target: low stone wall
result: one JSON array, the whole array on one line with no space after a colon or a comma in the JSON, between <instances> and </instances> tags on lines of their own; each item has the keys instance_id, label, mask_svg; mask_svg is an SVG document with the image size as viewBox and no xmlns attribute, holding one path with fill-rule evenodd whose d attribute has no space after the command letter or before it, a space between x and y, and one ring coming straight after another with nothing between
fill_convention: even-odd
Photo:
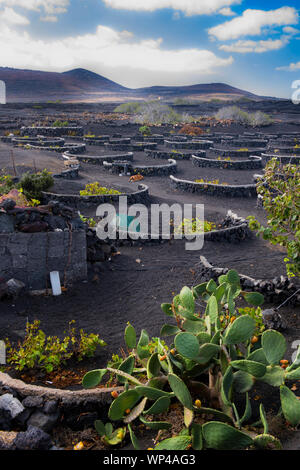
<instances>
[{"instance_id":1,"label":"low stone wall","mask_svg":"<svg viewBox=\"0 0 300 470\"><path fill-rule=\"evenodd\" d=\"M204 241L220 242L224 242L224 241L232 243L239 242L249 237L251 233L248 227L248 222L243 218L238 216L229 210L219 229L204 233ZM132 246L151 245L156 245L169 242L171 240L176 240L173 235L167 236L169 235L158 234L155 239L151 234L143 234L142 238L134 239L135 232L131 238L129 233L127 238L127 232L119 231L118 233L119 237L115 242L116 245L121 246L126 245ZM183 238L185 240L184 235Z\"/></svg>"},{"instance_id":2,"label":"low stone wall","mask_svg":"<svg viewBox=\"0 0 300 470\"><path fill-rule=\"evenodd\" d=\"M235 137L230 135L215 135L211 136L206 136L215 143L226 143L228 146L232 142Z\"/></svg>"},{"instance_id":3,"label":"low stone wall","mask_svg":"<svg viewBox=\"0 0 300 470\"><path fill-rule=\"evenodd\" d=\"M266 154L262 153L261 156L266 162L274 158L278 159L281 163L286 164L290 164L288 163L295 164L299 164L300 162L300 155L298 156L291 155L275 154Z\"/></svg>"},{"instance_id":4,"label":"low stone wall","mask_svg":"<svg viewBox=\"0 0 300 470\"><path fill-rule=\"evenodd\" d=\"M141 152L145 151L147 149L156 149L157 147L157 143L155 142L150 142L147 141L143 142L132 142L131 146L134 151Z\"/></svg>"},{"instance_id":5,"label":"low stone wall","mask_svg":"<svg viewBox=\"0 0 300 470\"><path fill-rule=\"evenodd\" d=\"M271 139L269 142L269 146L271 147L278 148L278 146L281 147L295 147L295 145L299 145L300 141L300 137L297 138L295 137L291 138L280 138L275 140Z\"/></svg>"},{"instance_id":6,"label":"low stone wall","mask_svg":"<svg viewBox=\"0 0 300 470\"><path fill-rule=\"evenodd\" d=\"M109 142L110 136L106 135L104 136L94 137L90 137L84 136L83 140L87 145L94 146L103 146L105 142Z\"/></svg>"},{"instance_id":7,"label":"low stone wall","mask_svg":"<svg viewBox=\"0 0 300 470\"><path fill-rule=\"evenodd\" d=\"M183 160L187 160L191 159L192 155L203 156L205 157L206 153L204 150L193 151L187 152L173 151L149 150L145 149L145 155L150 158L155 159L168 159Z\"/></svg>"},{"instance_id":8,"label":"low stone wall","mask_svg":"<svg viewBox=\"0 0 300 470\"><path fill-rule=\"evenodd\" d=\"M83 135L83 127L79 126L72 126L68 127L21 127L20 132L20 136L35 136L40 135L54 137L70 136L75 135Z\"/></svg>"},{"instance_id":9,"label":"low stone wall","mask_svg":"<svg viewBox=\"0 0 300 470\"><path fill-rule=\"evenodd\" d=\"M85 230L72 231L65 230L58 232L26 233L17 232L13 233L0 233L0 275L4 280L8 280L12 278L18 279L24 283L27 289L43 289L50 286L49 273L52 271L59 271L61 280L63 282L65 273L68 282L85 280L87 276L87 270L86 235Z\"/></svg>"},{"instance_id":10,"label":"low stone wall","mask_svg":"<svg viewBox=\"0 0 300 470\"><path fill-rule=\"evenodd\" d=\"M277 153L283 155L299 155L300 157L300 147L291 146L278 146L274 145L276 146L269 146L268 148L268 152L273 153Z\"/></svg>"},{"instance_id":11,"label":"low stone wall","mask_svg":"<svg viewBox=\"0 0 300 470\"><path fill-rule=\"evenodd\" d=\"M85 428L94 426L94 421L98 419L106 420L109 406L113 400L110 392L115 391L119 393L123 391L123 387L111 388L97 388L90 390L71 391L25 384L23 381L11 378L8 374L0 372L0 396L8 394L20 403L14 401L15 405L13 409L18 410L14 418L7 413L6 431L16 428L25 430L32 426L37 428L48 434L59 423L73 430L81 430ZM39 448L35 448L36 442L32 438L28 443L28 448L23 450L35 449L36 450L47 450L47 447ZM50 448L51 444L51 437L48 442L45 438L43 444L47 443ZM13 443L11 448L14 448Z\"/></svg>"},{"instance_id":12,"label":"low stone wall","mask_svg":"<svg viewBox=\"0 0 300 470\"><path fill-rule=\"evenodd\" d=\"M297 291L297 287L286 277L282 275L271 280L255 279L239 273L242 288L246 290L261 292L265 296L265 301L279 303L285 300ZM216 267L210 264L204 256L200 256L200 262L201 268L199 274L208 279L212 278L216 281L220 275L228 274L229 268ZM288 302L292 305L298 304L300 301L300 294L297 294Z\"/></svg>"},{"instance_id":13,"label":"low stone wall","mask_svg":"<svg viewBox=\"0 0 300 470\"><path fill-rule=\"evenodd\" d=\"M68 159L72 158L77 158L77 160L83 163L89 163L97 165L103 165L104 162L111 162L123 160L129 161L133 161L133 153L129 152L122 154L113 155L93 156L86 155L82 156L73 155L69 152L67 152L63 154L63 158Z\"/></svg>"},{"instance_id":14,"label":"low stone wall","mask_svg":"<svg viewBox=\"0 0 300 470\"><path fill-rule=\"evenodd\" d=\"M11 142L15 148L16 147L20 145L28 146L27 145L38 147L63 147L65 144L65 140L62 138L56 137L58 138L52 138L52 139L42 136L34 138L18 137L11 138Z\"/></svg>"},{"instance_id":15,"label":"low stone wall","mask_svg":"<svg viewBox=\"0 0 300 470\"><path fill-rule=\"evenodd\" d=\"M260 156L262 152L263 153L267 150L264 148L259 148L243 150L235 149L229 148L231 149L217 148L215 147L210 149L210 152L214 155L222 157L231 157L239 159L240 158L248 158L253 155Z\"/></svg>"},{"instance_id":16,"label":"low stone wall","mask_svg":"<svg viewBox=\"0 0 300 470\"><path fill-rule=\"evenodd\" d=\"M52 174L53 178L60 179L77 179L79 176L79 166L72 168L65 170L64 170L60 173L56 174Z\"/></svg>"},{"instance_id":17,"label":"low stone wall","mask_svg":"<svg viewBox=\"0 0 300 470\"><path fill-rule=\"evenodd\" d=\"M254 148L262 148L267 146L268 142L268 140L258 139L244 139L240 138L242 139L230 139L230 146L234 147L243 148L241 149L249 148L253 149ZM228 143L228 139L222 139L220 143L224 144Z\"/></svg>"},{"instance_id":18,"label":"low stone wall","mask_svg":"<svg viewBox=\"0 0 300 470\"><path fill-rule=\"evenodd\" d=\"M111 137L109 141L110 144L117 144L115 145L122 144L130 144L131 142L131 137L120 137L122 136L118 134L115 134L115 136ZM116 137L116 135L118 135L118 137Z\"/></svg>"},{"instance_id":19,"label":"low stone wall","mask_svg":"<svg viewBox=\"0 0 300 470\"><path fill-rule=\"evenodd\" d=\"M188 141L188 137L183 135L177 134L178 135L175 134L171 135L170 135L165 138L165 140L173 142L186 142Z\"/></svg>"},{"instance_id":20,"label":"low stone wall","mask_svg":"<svg viewBox=\"0 0 300 470\"><path fill-rule=\"evenodd\" d=\"M164 143L165 137L162 135L149 135L151 136L147 136L142 139L141 138L139 135L139 140L150 142L154 142L160 145L163 145Z\"/></svg>"},{"instance_id":21,"label":"low stone wall","mask_svg":"<svg viewBox=\"0 0 300 470\"><path fill-rule=\"evenodd\" d=\"M105 150L110 151L119 151L124 152L128 151L128 152L133 150L133 146L129 143L104 143Z\"/></svg>"},{"instance_id":22,"label":"low stone wall","mask_svg":"<svg viewBox=\"0 0 300 470\"><path fill-rule=\"evenodd\" d=\"M251 233L248 227L248 222L243 218L238 216L230 210L229 210L219 229L214 231L206 232L204 235L204 240L207 241L219 242L224 241L232 243L239 242L249 237Z\"/></svg>"},{"instance_id":23,"label":"low stone wall","mask_svg":"<svg viewBox=\"0 0 300 470\"><path fill-rule=\"evenodd\" d=\"M33 145L26 145L25 148L28 149L32 150L49 151L59 153L68 151L71 152L76 155L85 153L86 149L86 145L78 143L78 144L72 143L74 144L66 144L62 147L58 146L52 147L48 147Z\"/></svg>"},{"instance_id":24,"label":"low stone wall","mask_svg":"<svg viewBox=\"0 0 300 470\"><path fill-rule=\"evenodd\" d=\"M199 167L206 167L227 169L244 170L260 169L262 166L262 158L258 156L252 156L248 159L242 160L233 160L229 161L223 160L211 159L207 157L200 157L193 155L192 158L192 165Z\"/></svg>"},{"instance_id":25,"label":"low stone wall","mask_svg":"<svg viewBox=\"0 0 300 470\"><path fill-rule=\"evenodd\" d=\"M149 187L143 184L140 184L137 191L130 193L122 193L119 195L109 195L87 196L82 196L74 194L58 194L47 192L43 192L43 197L45 202L54 201L58 201L76 208L82 206L99 205L105 203L111 203L118 202L121 196L127 196L127 200L128 204L133 204L137 203L146 204L149 202Z\"/></svg>"},{"instance_id":26,"label":"low stone wall","mask_svg":"<svg viewBox=\"0 0 300 470\"><path fill-rule=\"evenodd\" d=\"M256 184L242 185L221 185L209 183L198 183L191 181L178 179L171 175L170 177L171 185L174 189L194 193L205 193L205 195L209 195L217 197L256 197L257 195L256 188Z\"/></svg>"},{"instance_id":27,"label":"low stone wall","mask_svg":"<svg viewBox=\"0 0 300 470\"><path fill-rule=\"evenodd\" d=\"M213 142L211 141L205 141L205 140L181 142L175 141L165 140L165 145L167 148L178 149L202 150L204 150L208 149L213 146Z\"/></svg>"},{"instance_id":28,"label":"low stone wall","mask_svg":"<svg viewBox=\"0 0 300 470\"><path fill-rule=\"evenodd\" d=\"M124 173L130 173L131 175L138 174L149 177L150 176L166 176L177 173L177 164L175 160L169 159L168 162L170 163L163 165L153 165L149 166L143 165L132 165L126 162L117 161L112 163L104 162L104 168L112 172L117 174Z\"/></svg>"}]
</instances>

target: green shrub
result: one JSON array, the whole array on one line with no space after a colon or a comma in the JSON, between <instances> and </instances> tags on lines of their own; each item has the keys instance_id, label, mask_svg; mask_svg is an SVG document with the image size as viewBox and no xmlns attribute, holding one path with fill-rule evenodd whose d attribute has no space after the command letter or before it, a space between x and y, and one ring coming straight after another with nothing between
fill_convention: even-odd
<instances>
[{"instance_id":1,"label":"green shrub","mask_svg":"<svg viewBox=\"0 0 300 470\"><path fill-rule=\"evenodd\" d=\"M300 276L300 219L299 215L300 211L300 173L299 166L290 164L286 165L281 165L276 158L268 162L265 169L264 178L259 179L257 185L257 193L262 196L263 206L267 215L268 223L266 227L264 226L252 216L248 218L250 222L249 225L250 229L257 231L257 235L262 237L274 245L279 245L285 248L287 255L284 260L286 264L287 275L290 277Z\"/></svg>"},{"instance_id":2,"label":"green shrub","mask_svg":"<svg viewBox=\"0 0 300 470\"><path fill-rule=\"evenodd\" d=\"M265 300L260 293L242 291L238 272L231 270L225 275L221 275L217 282L210 280L191 289L186 287L168 303L162 304L161 308L171 322L161 328L161 337L174 337L170 349L158 338L153 349L146 331L142 330L138 341L134 327L129 323L125 330L125 338L128 354L116 368L110 366L87 373L83 379L83 387L88 388L96 387L107 373L113 374L120 385L124 384L124 391L113 400L108 415L111 421L122 421L126 425L134 447L139 450L140 445L130 425L139 420L146 428L160 431L157 438L162 439L164 432L173 426L167 419L171 404L182 408L184 423L181 430L171 437L163 440L156 445L155 450L184 450L191 447L196 450L213 448L219 450L281 448L280 440L269 434L265 409L260 403L260 423L250 423L252 414L250 392L255 382L262 382L280 388L282 415L294 427L300 424L300 402L291 390L285 385L285 381L300 379L300 347L294 362L290 366L285 358L286 346L285 338L278 331L266 330L253 341L258 326L254 315L244 314L237 316L236 300L241 298L254 307L260 306ZM239 409L235 401L237 394L244 397L244 409ZM222 325L221 317L228 317L226 325ZM251 424L251 433L243 426Z\"/></svg>"},{"instance_id":3,"label":"green shrub","mask_svg":"<svg viewBox=\"0 0 300 470\"><path fill-rule=\"evenodd\" d=\"M96 227L97 223L96 220L91 217L92 218L85 217L81 214L80 213L80 218L82 221L82 222L86 224L90 227Z\"/></svg>"},{"instance_id":4,"label":"green shrub","mask_svg":"<svg viewBox=\"0 0 300 470\"><path fill-rule=\"evenodd\" d=\"M114 109L114 112L118 113L131 114L135 114L141 111L142 103L137 101L135 102L136 101L132 102L124 103L118 106Z\"/></svg>"},{"instance_id":5,"label":"green shrub","mask_svg":"<svg viewBox=\"0 0 300 470\"><path fill-rule=\"evenodd\" d=\"M260 111L253 113L249 113L240 109L239 107L235 106L228 106L222 108L216 113L215 118L221 120L232 120L239 123L244 125L248 125L253 127L262 126L268 126L273 122L270 116Z\"/></svg>"},{"instance_id":6,"label":"green shrub","mask_svg":"<svg viewBox=\"0 0 300 470\"><path fill-rule=\"evenodd\" d=\"M52 127L68 127L69 124L68 121L64 121L56 120L52 125Z\"/></svg>"},{"instance_id":7,"label":"green shrub","mask_svg":"<svg viewBox=\"0 0 300 470\"><path fill-rule=\"evenodd\" d=\"M107 195L118 195L122 193L119 191L100 186L101 185L97 182L93 182L95 183L90 183L86 185L85 189L80 191L80 195L82 196L86 196Z\"/></svg>"},{"instance_id":8,"label":"green shrub","mask_svg":"<svg viewBox=\"0 0 300 470\"><path fill-rule=\"evenodd\" d=\"M185 218L178 226L174 228L174 233L180 233L178 234L184 233L187 235L191 235L197 233L208 232L212 231L216 229L216 224L212 222L207 221L203 221L198 218L193 218L191 219Z\"/></svg>"},{"instance_id":9,"label":"green shrub","mask_svg":"<svg viewBox=\"0 0 300 470\"><path fill-rule=\"evenodd\" d=\"M7 340L7 364L15 369L19 371L37 369L49 372L59 368L72 358L74 358L78 361L82 361L86 357L93 357L98 346L106 346L105 342L99 338L99 335L92 334L88 335L81 329L78 335L75 328L71 326L75 321L70 322L69 327L68 335L62 340L55 336L47 336L39 327L41 322L36 320L31 324L27 322L25 339L15 347Z\"/></svg>"},{"instance_id":10,"label":"green shrub","mask_svg":"<svg viewBox=\"0 0 300 470\"><path fill-rule=\"evenodd\" d=\"M12 176L8 175L0 175L0 196L7 194L12 189L15 187L15 183L14 185Z\"/></svg>"},{"instance_id":11,"label":"green shrub","mask_svg":"<svg viewBox=\"0 0 300 470\"><path fill-rule=\"evenodd\" d=\"M139 112L135 114L134 118L134 122L146 125L150 125L172 124L192 122L193 118L187 114L180 114L174 111L170 106L164 105L157 101L149 101L151 102L144 103Z\"/></svg>"},{"instance_id":12,"label":"green shrub","mask_svg":"<svg viewBox=\"0 0 300 470\"><path fill-rule=\"evenodd\" d=\"M147 126L142 126L139 128L139 132L144 136L149 136L153 133L151 133L151 129Z\"/></svg>"},{"instance_id":13,"label":"green shrub","mask_svg":"<svg viewBox=\"0 0 300 470\"><path fill-rule=\"evenodd\" d=\"M32 174L28 172L23 175L18 186L20 189L21 187L24 194L27 199L32 199L39 200L43 198L42 192L47 190L53 186L54 180L50 172L45 169L43 171L36 173Z\"/></svg>"}]
</instances>

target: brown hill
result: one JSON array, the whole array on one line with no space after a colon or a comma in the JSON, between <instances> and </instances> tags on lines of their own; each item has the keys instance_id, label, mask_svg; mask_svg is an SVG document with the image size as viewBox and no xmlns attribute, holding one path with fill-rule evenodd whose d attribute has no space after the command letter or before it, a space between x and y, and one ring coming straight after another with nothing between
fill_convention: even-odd
<instances>
[{"instance_id":1,"label":"brown hill","mask_svg":"<svg viewBox=\"0 0 300 470\"><path fill-rule=\"evenodd\" d=\"M110 99L114 101L134 98L160 97L164 98L213 96L244 97L252 99L259 99L260 97L251 93L231 86L223 83L199 84L188 86L157 86L135 89L126 88L102 76L87 70L80 68L62 73L15 69L12 68L0 67L0 80L3 80L6 84L8 102L16 102L58 100L95 101L102 99Z\"/></svg>"}]
</instances>

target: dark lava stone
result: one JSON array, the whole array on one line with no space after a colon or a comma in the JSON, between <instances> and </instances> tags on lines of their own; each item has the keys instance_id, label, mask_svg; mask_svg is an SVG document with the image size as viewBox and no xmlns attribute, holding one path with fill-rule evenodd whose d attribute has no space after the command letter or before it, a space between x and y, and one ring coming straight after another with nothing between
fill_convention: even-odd
<instances>
[{"instance_id":1,"label":"dark lava stone","mask_svg":"<svg viewBox=\"0 0 300 470\"><path fill-rule=\"evenodd\" d=\"M12 210L13 210L16 205L16 202L14 200L10 199L7 199L3 201L0 205L0 207L7 211Z\"/></svg>"},{"instance_id":2,"label":"dark lava stone","mask_svg":"<svg viewBox=\"0 0 300 470\"><path fill-rule=\"evenodd\" d=\"M28 396L22 401L22 405L26 408L31 408L40 407L43 405L44 401L42 397L36 396Z\"/></svg>"},{"instance_id":3,"label":"dark lava stone","mask_svg":"<svg viewBox=\"0 0 300 470\"><path fill-rule=\"evenodd\" d=\"M41 429L30 425L26 432L19 432L14 442L15 445L18 450L48 450L52 447L53 443L52 443L50 435L46 433Z\"/></svg>"}]
</instances>

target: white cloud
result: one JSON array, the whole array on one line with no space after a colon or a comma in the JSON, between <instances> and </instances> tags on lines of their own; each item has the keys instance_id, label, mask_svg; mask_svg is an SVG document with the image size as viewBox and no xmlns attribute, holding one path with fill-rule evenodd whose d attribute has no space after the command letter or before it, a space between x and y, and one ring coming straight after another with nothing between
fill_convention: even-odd
<instances>
[{"instance_id":1,"label":"white cloud","mask_svg":"<svg viewBox=\"0 0 300 470\"><path fill-rule=\"evenodd\" d=\"M39 11L44 10L48 14L56 14L65 13L70 3L70 0L0 0L0 6L3 5L5 6L8 5L11 7L21 7L28 10L35 11Z\"/></svg>"},{"instance_id":2,"label":"white cloud","mask_svg":"<svg viewBox=\"0 0 300 470\"><path fill-rule=\"evenodd\" d=\"M294 35L300 33L300 30L290 26L288 26L283 28L283 32L287 34Z\"/></svg>"},{"instance_id":3,"label":"white cloud","mask_svg":"<svg viewBox=\"0 0 300 470\"><path fill-rule=\"evenodd\" d=\"M252 52L257 53L261 53L269 51L281 49L283 47L289 42L289 36L283 36L279 39L273 40L271 39L255 41L251 40L240 40L232 44L228 45L222 45L218 48L226 52L244 53L248 53Z\"/></svg>"},{"instance_id":4,"label":"white cloud","mask_svg":"<svg viewBox=\"0 0 300 470\"><path fill-rule=\"evenodd\" d=\"M218 13L224 16L234 16L237 14L229 7L226 7L222 8L222 9L218 11Z\"/></svg>"},{"instance_id":5,"label":"white cloud","mask_svg":"<svg viewBox=\"0 0 300 470\"><path fill-rule=\"evenodd\" d=\"M253 36L260 35L264 27L289 25L298 23L298 14L296 9L291 7L282 7L278 9L269 11L248 9L243 12L242 16L240 16L224 23L211 28L208 31L211 36L220 40L236 39L243 36Z\"/></svg>"},{"instance_id":6,"label":"white cloud","mask_svg":"<svg viewBox=\"0 0 300 470\"><path fill-rule=\"evenodd\" d=\"M236 4L240 4L243 0L103 0L106 5L111 8L135 11L144 11L149 12L167 8L184 12L187 15L202 15L215 13L223 7L228 7Z\"/></svg>"},{"instance_id":7,"label":"white cloud","mask_svg":"<svg viewBox=\"0 0 300 470\"><path fill-rule=\"evenodd\" d=\"M57 16L53 15L49 15L47 16L41 16L40 19L41 21L46 22L57 22L58 20Z\"/></svg>"},{"instance_id":8,"label":"white cloud","mask_svg":"<svg viewBox=\"0 0 300 470\"><path fill-rule=\"evenodd\" d=\"M206 75L212 73L219 67L226 67L233 62L233 57L223 58L219 57L209 50L193 49L167 50L162 48L162 39L135 40L130 32L126 31L121 32L108 27L99 25L95 33L68 37L54 40L46 39L41 40L33 39L27 31L21 33L2 23L0 27L0 63L6 66L22 68L29 68L52 71L61 71L76 67L88 67L100 73L104 73L108 70L113 73L114 78L122 82L123 74L118 75L118 71L129 71L132 78L132 83L135 83L135 71L143 71L144 77L151 73L159 82L160 74L164 73L172 77L178 74L189 74Z\"/></svg>"},{"instance_id":9,"label":"white cloud","mask_svg":"<svg viewBox=\"0 0 300 470\"><path fill-rule=\"evenodd\" d=\"M5 6L4 10L0 11L0 23L6 24L19 25L26 25L30 23L29 20L25 17L15 12L12 8L6 7Z\"/></svg>"},{"instance_id":10,"label":"white cloud","mask_svg":"<svg viewBox=\"0 0 300 470\"><path fill-rule=\"evenodd\" d=\"M300 61L296 63L291 63L287 66L278 67L275 69L279 71L283 71L294 72L300 70Z\"/></svg>"}]
</instances>

